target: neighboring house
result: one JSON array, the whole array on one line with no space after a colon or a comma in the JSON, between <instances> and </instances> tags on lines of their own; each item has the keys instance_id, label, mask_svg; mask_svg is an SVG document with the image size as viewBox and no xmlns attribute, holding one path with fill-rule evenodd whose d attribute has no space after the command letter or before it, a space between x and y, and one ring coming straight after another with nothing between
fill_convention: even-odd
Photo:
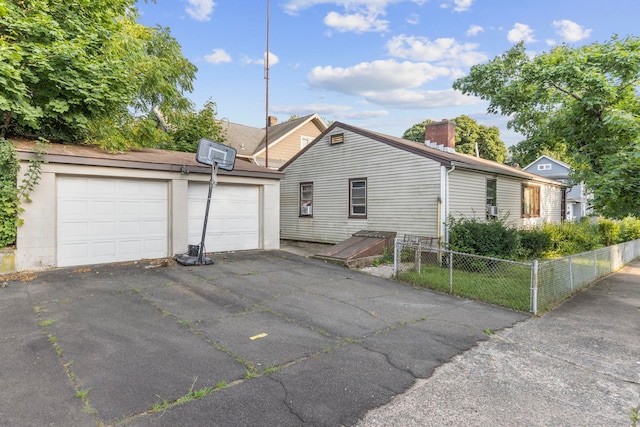
<instances>
[{"instance_id":1,"label":"neighboring house","mask_svg":"<svg viewBox=\"0 0 640 427\"><path fill-rule=\"evenodd\" d=\"M447 239L445 223L448 216L486 219L496 215L521 228L549 222L559 223L561 219L563 185L559 182L491 161L455 152L455 128L452 122L444 121L427 127L425 145L415 142L335 122L312 143L279 169L286 174L281 183L281 237L285 239L333 243L341 241L361 230L382 231Z\"/></svg>"},{"instance_id":2,"label":"neighboring house","mask_svg":"<svg viewBox=\"0 0 640 427\"><path fill-rule=\"evenodd\" d=\"M269 146L267 151L265 129L256 128L229 122L222 124L226 134L226 139L224 143L231 146L237 150L238 157L250 161L255 164L265 166L268 150L268 168L277 169L313 140L326 129L326 125L316 113L278 124L275 116L269 116L268 137Z\"/></svg>"},{"instance_id":3,"label":"neighboring house","mask_svg":"<svg viewBox=\"0 0 640 427\"><path fill-rule=\"evenodd\" d=\"M135 150L127 153L111 154L90 146L51 144L46 147L46 164L42 165L41 179L31 195L32 203L22 203L25 210L21 215L25 222L18 230L15 261L17 270L25 270L168 257L187 252L189 244L198 245L201 240L211 167L197 163L194 154L151 149ZM205 245L206 252L279 248L279 186L282 173L236 159L234 171L219 170L212 196ZM33 156L34 143L30 141L14 141L21 161L21 175L27 170L27 159Z\"/></svg>"},{"instance_id":4,"label":"neighboring house","mask_svg":"<svg viewBox=\"0 0 640 427\"><path fill-rule=\"evenodd\" d=\"M563 162L543 154L537 159L523 169L523 170L553 179L568 184L571 171L571 166ZM566 190L566 205L565 218L570 221L579 220L592 212L589 201L592 196L585 191L584 184L581 182Z\"/></svg>"}]
</instances>

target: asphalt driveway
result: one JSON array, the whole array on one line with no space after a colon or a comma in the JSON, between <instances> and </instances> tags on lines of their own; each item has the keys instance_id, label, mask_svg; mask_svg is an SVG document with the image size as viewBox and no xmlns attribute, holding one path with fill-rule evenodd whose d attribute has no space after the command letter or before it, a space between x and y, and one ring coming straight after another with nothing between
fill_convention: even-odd
<instances>
[{"instance_id":1,"label":"asphalt driveway","mask_svg":"<svg viewBox=\"0 0 640 427\"><path fill-rule=\"evenodd\" d=\"M434 369L488 337L487 332L501 330L529 317L525 314L425 290L282 251L248 252L214 256L214 266L185 267L171 263L158 264L136 263L55 270L9 280L0 278L0 403L0 426L87 426L98 425L159 426L352 425L369 410L384 404L410 387L418 379L430 377Z\"/></svg>"}]
</instances>

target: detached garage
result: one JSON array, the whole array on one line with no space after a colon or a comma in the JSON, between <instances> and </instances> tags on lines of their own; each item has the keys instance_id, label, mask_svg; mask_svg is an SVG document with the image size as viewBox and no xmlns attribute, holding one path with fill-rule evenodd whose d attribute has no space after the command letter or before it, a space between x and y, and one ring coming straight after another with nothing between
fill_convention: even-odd
<instances>
[{"instance_id":1,"label":"detached garage","mask_svg":"<svg viewBox=\"0 0 640 427\"><path fill-rule=\"evenodd\" d=\"M125 153L112 154L87 146L50 144L47 148L46 163L42 165L41 181L30 196L33 202L24 204L24 225L17 230L16 269L22 270L163 258L186 252L189 244L199 244L201 237L211 168L196 162L194 154L147 149ZM238 159L233 171L218 171L217 185L213 190L205 243L206 252L219 252L258 249L279 249L279 185L282 174ZM18 141L16 145L22 164L22 173L26 172L28 158L33 156L34 142Z\"/></svg>"}]
</instances>

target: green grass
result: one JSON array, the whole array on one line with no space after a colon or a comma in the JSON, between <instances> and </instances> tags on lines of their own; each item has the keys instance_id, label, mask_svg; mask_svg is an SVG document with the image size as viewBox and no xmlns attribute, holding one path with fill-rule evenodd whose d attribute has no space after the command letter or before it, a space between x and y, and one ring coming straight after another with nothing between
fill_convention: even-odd
<instances>
[{"instance_id":1,"label":"green grass","mask_svg":"<svg viewBox=\"0 0 640 427\"><path fill-rule=\"evenodd\" d=\"M58 321L55 319L45 319L47 320L43 320L38 324L42 327L47 327L52 325L56 323Z\"/></svg>"},{"instance_id":2,"label":"green grass","mask_svg":"<svg viewBox=\"0 0 640 427\"><path fill-rule=\"evenodd\" d=\"M489 272L472 272L453 269L453 288L451 293L454 295L498 305L520 311L530 311L530 269L517 265L513 265L501 270L499 275ZM450 293L449 276L449 269L435 266L424 266L420 273L409 271L399 273L398 278L415 286L427 288L446 293Z\"/></svg>"}]
</instances>

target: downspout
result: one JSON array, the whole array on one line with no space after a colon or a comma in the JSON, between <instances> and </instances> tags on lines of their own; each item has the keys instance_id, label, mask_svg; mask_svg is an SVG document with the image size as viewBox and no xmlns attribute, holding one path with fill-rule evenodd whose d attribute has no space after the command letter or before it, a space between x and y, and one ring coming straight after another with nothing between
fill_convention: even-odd
<instances>
[{"instance_id":1,"label":"downspout","mask_svg":"<svg viewBox=\"0 0 640 427\"><path fill-rule=\"evenodd\" d=\"M450 214L450 174L455 170L456 166L454 163L451 168L446 173L446 184L445 192L446 196L445 205L445 221L447 220ZM449 241L449 231L448 227L445 227L445 242L448 243Z\"/></svg>"}]
</instances>

